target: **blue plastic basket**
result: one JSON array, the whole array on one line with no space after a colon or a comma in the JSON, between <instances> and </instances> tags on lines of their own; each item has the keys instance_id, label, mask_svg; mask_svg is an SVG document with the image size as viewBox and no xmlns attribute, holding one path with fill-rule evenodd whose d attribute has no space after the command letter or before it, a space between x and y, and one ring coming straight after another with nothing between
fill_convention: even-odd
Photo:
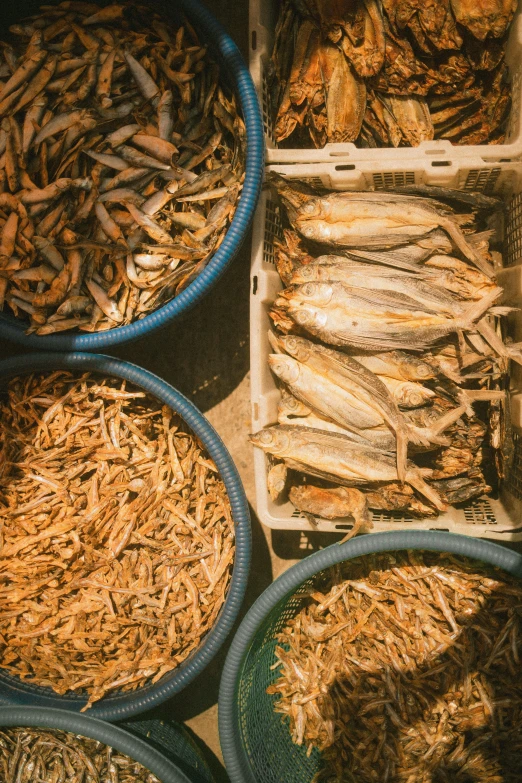
<instances>
[{"instance_id":1,"label":"blue plastic basket","mask_svg":"<svg viewBox=\"0 0 522 783\"><path fill-rule=\"evenodd\" d=\"M139 762L163 783L210 783L211 778L201 776L192 764L183 764L183 770L177 765L171 753L169 759L148 741L124 729L85 715L71 715L68 711L39 707L0 707L0 727L33 727L66 731L99 741ZM185 749L179 744L186 742L181 732L177 749L184 759Z\"/></svg>"},{"instance_id":2,"label":"blue plastic basket","mask_svg":"<svg viewBox=\"0 0 522 783\"><path fill-rule=\"evenodd\" d=\"M233 783L311 783L320 768L320 753L315 749L309 757L304 746L293 744L288 726L274 710L275 697L267 694L265 689L274 681L274 672L271 668L277 661L274 650L278 644L276 637L289 620L301 610L302 602L295 594L309 588L324 570L336 564L372 553L409 549L448 552L479 560L503 569L513 575L522 577L522 555L496 544L470 537L439 532L410 530L375 534L360 537L341 545L335 544L310 556L287 571L265 590L250 609L236 633L226 660L220 686L219 705L219 725L221 745L228 774Z\"/></svg>"},{"instance_id":3,"label":"blue plastic basket","mask_svg":"<svg viewBox=\"0 0 522 783\"><path fill-rule=\"evenodd\" d=\"M245 63L236 45L219 22L199 0L177 0L175 6L163 3L167 17L179 20L179 14L183 12L210 47L225 72L238 97L246 128L246 148L245 177L241 196L234 217L222 243L212 258L211 262L189 286L172 300L151 314L131 324L99 333L87 334L60 334L44 336L25 334L26 325L17 319L5 313L0 313L0 337L34 349L60 351L95 351L136 340L166 325L188 311L210 292L226 270L240 249L252 221L262 184L264 172L264 139L262 119L256 91ZM0 22L7 15L11 21L15 14L19 18L33 12L41 3L34 0L20 0L16 5L10 3L0 10Z\"/></svg>"},{"instance_id":4,"label":"blue plastic basket","mask_svg":"<svg viewBox=\"0 0 522 783\"><path fill-rule=\"evenodd\" d=\"M41 353L15 357L0 362L0 380L3 385L11 378L33 372L66 369L80 373L89 371L125 379L151 394L177 412L200 440L217 466L228 493L235 526L236 548L232 575L227 597L216 622L199 647L178 668L167 674L155 684L146 685L133 692L123 692L108 696L95 703L89 710L89 715L106 720L120 720L150 709L182 690L207 666L224 642L234 623L242 603L249 575L251 548L250 519L248 505L240 477L229 453L219 436L200 411L178 391L157 376L132 364L101 355L76 353L64 354ZM86 703L86 697L72 692L59 696L51 689L35 686L0 670L0 705L29 705L62 709L79 712Z\"/></svg>"}]
</instances>

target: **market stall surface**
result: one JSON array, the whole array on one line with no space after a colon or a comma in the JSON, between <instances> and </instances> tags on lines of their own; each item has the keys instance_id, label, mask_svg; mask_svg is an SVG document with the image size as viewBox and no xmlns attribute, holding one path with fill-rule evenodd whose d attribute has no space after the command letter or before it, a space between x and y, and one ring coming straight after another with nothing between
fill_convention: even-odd
<instances>
[{"instance_id":1,"label":"market stall surface","mask_svg":"<svg viewBox=\"0 0 522 783\"><path fill-rule=\"evenodd\" d=\"M251 432L249 360L249 274L251 245L249 239L243 246L237 258L212 293L182 320L157 333L136 343L112 350L111 354L144 367L163 378L189 397L208 418L223 439L238 467L251 508L253 535L253 561L248 589L241 616L263 590L288 567L317 548L330 544L343 536L271 531L261 525L255 514L255 494L252 451L247 435ZM229 645L225 645L206 671L181 693L144 717L183 721L192 732L213 771L217 783L228 780L222 763L217 724L217 703L220 674ZM244 56L248 59L248 0L232 3L227 0L207 0L207 4L238 44ZM3 356L13 355L23 350L13 345L3 345Z\"/></svg>"}]
</instances>

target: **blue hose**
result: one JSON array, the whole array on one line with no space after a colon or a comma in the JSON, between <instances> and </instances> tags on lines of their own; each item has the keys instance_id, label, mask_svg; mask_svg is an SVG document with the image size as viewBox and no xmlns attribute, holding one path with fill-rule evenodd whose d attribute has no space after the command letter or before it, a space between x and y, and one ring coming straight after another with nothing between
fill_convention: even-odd
<instances>
[{"instance_id":1,"label":"blue hose","mask_svg":"<svg viewBox=\"0 0 522 783\"><path fill-rule=\"evenodd\" d=\"M227 771L232 783L261 783L254 773L250 757L252 742L243 733L239 693L243 685L243 669L255 637L262 632L263 644L267 643L266 626L269 618L284 613L287 601L301 585L325 569L342 562L372 553L407 549L447 552L483 561L522 578L522 555L496 544L466 536L433 531L403 530L361 536L340 545L334 544L323 550L315 553L289 569L267 588L249 610L236 633L227 656L220 684L219 705L219 729L221 746ZM266 736L266 727L259 723L263 719L258 716L258 731L260 737ZM288 727L281 724L281 731L288 733Z\"/></svg>"},{"instance_id":2,"label":"blue hose","mask_svg":"<svg viewBox=\"0 0 522 783\"><path fill-rule=\"evenodd\" d=\"M178 391L157 376L133 364L102 355L75 353L63 354L39 353L14 357L0 362L0 383L5 386L10 378L34 372L68 369L79 373L89 371L125 379L151 394L177 412L200 440L215 463L228 493L235 527L236 549L232 576L226 600L215 624L192 655L176 669L166 675L155 684L144 686L133 692L118 693L103 698L89 709L89 716L112 721L120 720L150 709L182 690L199 675L216 654L232 628L242 603L249 575L251 548L251 534L249 508L240 477L229 453L218 434L198 409ZM85 696L69 692L61 697L50 689L36 686L4 672L0 672L0 706L31 706L51 707L79 712L86 703Z\"/></svg>"},{"instance_id":3,"label":"blue hose","mask_svg":"<svg viewBox=\"0 0 522 783\"><path fill-rule=\"evenodd\" d=\"M0 312L0 337L34 349L60 351L94 351L134 341L166 325L187 312L206 296L217 283L240 249L252 221L262 185L264 170L264 136L262 119L257 95L247 67L236 45L219 22L199 0L178 0L178 10L182 10L202 35L220 55L238 95L246 128L246 149L245 178L242 193L234 217L223 241L207 266L189 286L172 300L158 310L131 324L98 333L80 334L74 333L42 336L25 334L26 324L11 316Z\"/></svg>"}]
</instances>

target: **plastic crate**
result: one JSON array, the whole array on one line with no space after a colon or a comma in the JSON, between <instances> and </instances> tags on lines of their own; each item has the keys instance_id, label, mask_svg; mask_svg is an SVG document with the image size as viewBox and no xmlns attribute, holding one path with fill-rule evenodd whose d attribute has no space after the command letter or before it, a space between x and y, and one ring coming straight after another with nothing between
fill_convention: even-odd
<instances>
[{"instance_id":1,"label":"plastic crate","mask_svg":"<svg viewBox=\"0 0 522 783\"><path fill-rule=\"evenodd\" d=\"M272 52L279 5L278 0L249 0L250 41L249 46L250 72L259 96L263 114L268 163L295 163L328 162L335 158L373 161L377 165L381 165L383 161L404 164L412 155L412 147L365 149L356 147L354 143L329 144L322 149L308 148L279 148L273 136L273 120L266 77L267 65ZM449 160L472 156L483 163L506 162L522 157L522 2L519 6L511 24L505 60L509 68L512 87L512 108L508 123L505 143L488 145L454 145L447 140L425 141L415 148L415 156L443 162Z\"/></svg>"},{"instance_id":2,"label":"plastic crate","mask_svg":"<svg viewBox=\"0 0 522 783\"><path fill-rule=\"evenodd\" d=\"M410 160L407 172L396 167L377 170L370 164L359 163L350 170L339 171L339 167L332 163L295 166L273 166L268 168L289 177L336 190L377 190L409 183L426 183L501 195L508 205L507 218L504 225L506 270L500 273L510 293L510 303L522 303L522 164L500 164L485 175L468 165L446 167L436 180L431 176L430 165L426 160ZM279 206L266 190L262 195L254 222L251 276L250 314L252 421L252 432L277 423L277 409L280 393L268 366L267 357L271 351L267 336L271 323L268 312L282 284L274 262L274 239L282 236ZM514 366L512 376L512 415L515 446L515 460L500 499L480 498L459 509L452 508L438 517L423 520L395 512L373 512L374 532L396 530L409 526L426 530L441 530L481 537L509 540L522 540L522 368ZM267 456L257 447L254 454L257 506L257 513L262 523L271 528L304 531L341 532L351 529L353 520L316 520L318 527L313 527L306 517L288 501L272 501L267 490ZM522 312L512 317L514 338L522 341Z\"/></svg>"}]
</instances>

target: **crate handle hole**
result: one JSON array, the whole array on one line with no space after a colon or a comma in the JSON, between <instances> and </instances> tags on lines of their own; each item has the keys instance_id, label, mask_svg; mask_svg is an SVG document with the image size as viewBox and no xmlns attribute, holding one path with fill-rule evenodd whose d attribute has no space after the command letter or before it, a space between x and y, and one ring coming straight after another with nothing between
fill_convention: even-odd
<instances>
[{"instance_id":1,"label":"crate handle hole","mask_svg":"<svg viewBox=\"0 0 522 783\"><path fill-rule=\"evenodd\" d=\"M336 165L335 168L336 171L348 171L355 170L356 168L357 167L353 164L345 164L341 165Z\"/></svg>"},{"instance_id":2,"label":"crate handle hole","mask_svg":"<svg viewBox=\"0 0 522 783\"><path fill-rule=\"evenodd\" d=\"M257 48L257 31L253 30L251 34L251 48L254 52Z\"/></svg>"},{"instance_id":3,"label":"crate handle hole","mask_svg":"<svg viewBox=\"0 0 522 783\"><path fill-rule=\"evenodd\" d=\"M253 277L253 282L252 291L253 295L256 295L257 294L258 286L258 277L257 275Z\"/></svg>"},{"instance_id":4,"label":"crate handle hole","mask_svg":"<svg viewBox=\"0 0 522 783\"><path fill-rule=\"evenodd\" d=\"M428 155L444 155L447 151L443 149L432 149L430 150L426 150L425 154Z\"/></svg>"},{"instance_id":5,"label":"crate handle hole","mask_svg":"<svg viewBox=\"0 0 522 783\"><path fill-rule=\"evenodd\" d=\"M451 161L444 160L446 161L432 161L431 163L432 167L449 167L453 164L452 163Z\"/></svg>"},{"instance_id":6,"label":"crate handle hole","mask_svg":"<svg viewBox=\"0 0 522 783\"><path fill-rule=\"evenodd\" d=\"M336 530L349 530L353 529L353 525L345 524L337 524L334 526Z\"/></svg>"}]
</instances>

